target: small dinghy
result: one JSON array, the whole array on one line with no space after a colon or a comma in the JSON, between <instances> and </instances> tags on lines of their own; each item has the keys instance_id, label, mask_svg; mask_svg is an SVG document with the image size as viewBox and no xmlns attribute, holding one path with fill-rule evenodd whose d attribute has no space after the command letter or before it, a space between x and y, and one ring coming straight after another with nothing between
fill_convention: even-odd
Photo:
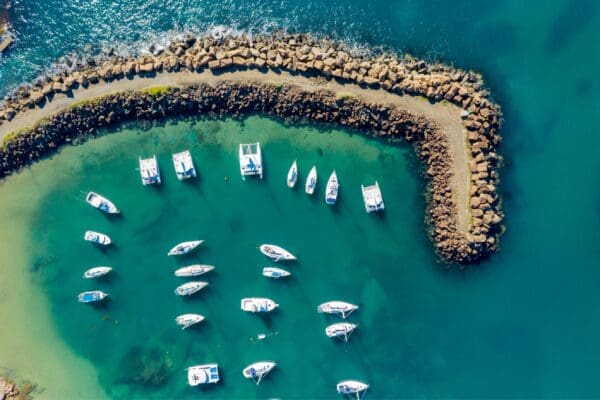
<instances>
[{"instance_id":1,"label":"small dinghy","mask_svg":"<svg viewBox=\"0 0 600 400\"><path fill-rule=\"evenodd\" d=\"M204 320L206 318L205 317L199 314L184 314L177 317L176 318L176 323L181 326L182 326L182 330L187 328Z\"/></svg>"},{"instance_id":2,"label":"small dinghy","mask_svg":"<svg viewBox=\"0 0 600 400\"><path fill-rule=\"evenodd\" d=\"M297 165L297 161L295 160L291 166L288 173L287 178L287 186L292 189L295 185L297 181L298 175Z\"/></svg>"},{"instance_id":3,"label":"small dinghy","mask_svg":"<svg viewBox=\"0 0 600 400\"><path fill-rule=\"evenodd\" d=\"M191 386L196 386L206 384L211 384L218 383L220 379L219 377L218 364L210 364L198 365L187 368L187 372L188 384Z\"/></svg>"},{"instance_id":4,"label":"small dinghy","mask_svg":"<svg viewBox=\"0 0 600 400\"><path fill-rule=\"evenodd\" d=\"M353 304L341 301L329 301L318 306L316 310L320 313L334 314L338 314L344 319L354 311L358 309L359 307Z\"/></svg>"},{"instance_id":5,"label":"small dinghy","mask_svg":"<svg viewBox=\"0 0 600 400\"><path fill-rule=\"evenodd\" d=\"M338 393L344 395L355 395L358 400L363 396L365 391L369 388L368 384L359 381L351 380L346 380L338 383L336 387Z\"/></svg>"},{"instance_id":6,"label":"small dinghy","mask_svg":"<svg viewBox=\"0 0 600 400\"><path fill-rule=\"evenodd\" d=\"M78 295L78 301L84 303L88 303L101 301L106 298L108 294L98 290L93 290L95 291L89 291L83 292Z\"/></svg>"},{"instance_id":7,"label":"small dinghy","mask_svg":"<svg viewBox=\"0 0 600 400\"><path fill-rule=\"evenodd\" d=\"M277 364L272 361L260 361L252 364L243 369L243 376L248 379L252 379L258 386L265 376L266 377Z\"/></svg>"},{"instance_id":8,"label":"small dinghy","mask_svg":"<svg viewBox=\"0 0 600 400\"><path fill-rule=\"evenodd\" d=\"M85 240L94 243L106 246L111 244L111 240L110 237L104 234L97 232L89 230L85 232L84 237Z\"/></svg>"},{"instance_id":9,"label":"small dinghy","mask_svg":"<svg viewBox=\"0 0 600 400\"><path fill-rule=\"evenodd\" d=\"M337 199L339 189L339 185L335 169L330 176L327 183L325 199L327 204L334 205Z\"/></svg>"},{"instance_id":10,"label":"small dinghy","mask_svg":"<svg viewBox=\"0 0 600 400\"><path fill-rule=\"evenodd\" d=\"M180 268L175 271L175 276L180 277L189 277L198 276L213 270L215 266L207 265L195 264L197 265L192 265Z\"/></svg>"},{"instance_id":11,"label":"small dinghy","mask_svg":"<svg viewBox=\"0 0 600 400\"><path fill-rule=\"evenodd\" d=\"M260 312L269 312L273 310L279 306L279 305L272 300L267 298L242 298L241 301L241 308L243 311L255 313Z\"/></svg>"},{"instance_id":12,"label":"small dinghy","mask_svg":"<svg viewBox=\"0 0 600 400\"><path fill-rule=\"evenodd\" d=\"M94 192L89 192L86 196L85 201L93 207L98 209L106 213L111 214L117 214L120 212L115 205L111 201L104 197Z\"/></svg>"},{"instance_id":13,"label":"small dinghy","mask_svg":"<svg viewBox=\"0 0 600 400\"><path fill-rule=\"evenodd\" d=\"M366 211L369 213L376 211L384 210L384 204L380 188L377 181L376 181L374 185L368 186L361 185L363 199Z\"/></svg>"},{"instance_id":14,"label":"small dinghy","mask_svg":"<svg viewBox=\"0 0 600 400\"><path fill-rule=\"evenodd\" d=\"M184 151L179 153L174 153L172 156L174 167L176 174L178 180L183 180L191 178L197 176L193 161L191 154L188 149Z\"/></svg>"},{"instance_id":15,"label":"small dinghy","mask_svg":"<svg viewBox=\"0 0 600 400\"><path fill-rule=\"evenodd\" d=\"M276 262L283 261L289 261L296 260L296 257L286 250L281 247L275 245L269 244L262 244L260 247L260 251L266 256Z\"/></svg>"},{"instance_id":16,"label":"small dinghy","mask_svg":"<svg viewBox=\"0 0 600 400\"><path fill-rule=\"evenodd\" d=\"M175 294L181 296L188 296L193 294L199 291L205 287L209 285L208 282L196 281L191 281L193 282L188 282L179 286L175 290Z\"/></svg>"},{"instance_id":17,"label":"small dinghy","mask_svg":"<svg viewBox=\"0 0 600 400\"><path fill-rule=\"evenodd\" d=\"M239 156L240 170L242 178L245 179L245 176L254 175L258 175L262 180L263 176L263 171L261 150L260 143L239 144Z\"/></svg>"},{"instance_id":18,"label":"small dinghy","mask_svg":"<svg viewBox=\"0 0 600 400\"><path fill-rule=\"evenodd\" d=\"M168 256L183 255L190 253L192 251L201 244L202 244L204 240L198 240L194 241L190 241L182 242L173 247L168 253Z\"/></svg>"},{"instance_id":19,"label":"small dinghy","mask_svg":"<svg viewBox=\"0 0 600 400\"><path fill-rule=\"evenodd\" d=\"M350 335L357 327L359 325L345 322L340 323L336 323L328 326L325 330L327 337L334 338L341 337L347 342Z\"/></svg>"},{"instance_id":20,"label":"small dinghy","mask_svg":"<svg viewBox=\"0 0 600 400\"><path fill-rule=\"evenodd\" d=\"M287 277L291 275L291 273L283 269L278 268L274 267L264 267L262 273L263 276L270 278L277 279Z\"/></svg>"},{"instance_id":21,"label":"small dinghy","mask_svg":"<svg viewBox=\"0 0 600 400\"><path fill-rule=\"evenodd\" d=\"M309 172L306 182L305 187L305 192L311 196L314 192L316 187L317 181L317 173L316 166L313 165L313 166Z\"/></svg>"},{"instance_id":22,"label":"small dinghy","mask_svg":"<svg viewBox=\"0 0 600 400\"><path fill-rule=\"evenodd\" d=\"M111 267L103 266L99 266L90 269L84 272L83 277L87 279L100 277L105 275L109 273L112 269Z\"/></svg>"},{"instance_id":23,"label":"small dinghy","mask_svg":"<svg viewBox=\"0 0 600 400\"><path fill-rule=\"evenodd\" d=\"M139 167L141 178L143 185L157 184L161 184L161 179L160 172L155 154L152 158L145 159L139 158Z\"/></svg>"}]
</instances>

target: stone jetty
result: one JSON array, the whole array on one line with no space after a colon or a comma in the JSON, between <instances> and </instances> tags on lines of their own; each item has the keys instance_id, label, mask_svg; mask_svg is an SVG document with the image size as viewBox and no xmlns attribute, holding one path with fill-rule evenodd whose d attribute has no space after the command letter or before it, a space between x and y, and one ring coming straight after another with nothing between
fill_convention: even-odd
<instances>
[{"instance_id":1,"label":"stone jetty","mask_svg":"<svg viewBox=\"0 0 600 400\"><path fill-rule=\"evenodd\" d=\"M0 128L20 127L33 110L43 109L75 92L106 86L108 90L99 97L71 103L34 125L5 135L0 151L0 179L67 144L75 144L95 135L99 128L134 119L150 120L183 115L228 115L237 117L250 113L260 113L284 119L333 123L363 131L395 142L401 140L411 144L422 162L428 188L426 196L428 229L437 251L444 260L463 265L474 262L498 250L503 218L501 199L497 192L501 159L496 149L501 139L498 132L502 119L500 108L491 99L479 74L460 70L440 63L429 63L407 55L385 54L367 56L355 54L336 42L315 39L303 34L291 35L274 34L270 36L212 38L187 36L160 50L153 48L153 54L135 58L111 57L107 60L82 63L73 71L40 78L35 84L20 88L5 98L0 108ZM421 111L429 107L439 107L445 104L456 109L460 132L453 134L442 124ZM173 84L146 90L128 90L112 93L109 89L118 82L134 82L136 77L164 81L166 76L173 76ZM345 94L331 90L332 82L339 86L357 87L380 94L381 100ZM383 100L387 95L422 100L417 107L401 106ZM237 71L257 71L266 75L262 81L233 79ZM210 82L183 83L175 79L183 74L211 77ZM269 74L273 74L291 76L282 83L269 83ZM308 80L320 90L308 90L300 81Z\"/></svg>"}]
</instances>

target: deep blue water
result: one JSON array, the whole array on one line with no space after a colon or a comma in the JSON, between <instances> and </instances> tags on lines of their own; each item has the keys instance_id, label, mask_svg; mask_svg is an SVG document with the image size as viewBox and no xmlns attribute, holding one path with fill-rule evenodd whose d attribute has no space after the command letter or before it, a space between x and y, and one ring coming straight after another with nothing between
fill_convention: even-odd
<instances>
[{"instance_id":1,"label":"deep blue water","mask_svg":"<svg viewBox=\"0 0 600 400\"><path fill-rule=\"evenodd\" d=\"M513 1L358 1L354 0L310 1L145 1L93 1L13 0L8 13L18 40L7 55L0 56L0 94L46 70L64 54L94 52L116 42L139 51L147 42L184 30L202 31L218 25L254 32L276 28L327 35L364 47L385 47L481 71L504 112L503 144L499 150L506 160L502 174L507 230L502 239L502 251L490 260L465 272L446 271L448 291L424 297L404 299L415 313L426 310L414 329L412 352L429 354L430 369L401 367L406 375L398 378L410 383L411 391L396 396L519 397L600 397L597 368L600 357L600 232L600 101L597 73L600 69L600 3L592 0L531 2ZM442 269L427 261L422 268ZM435 371L453 371L443 376ZM410 283L411 275L402 277Z\"/></svg>"}]
</instances>

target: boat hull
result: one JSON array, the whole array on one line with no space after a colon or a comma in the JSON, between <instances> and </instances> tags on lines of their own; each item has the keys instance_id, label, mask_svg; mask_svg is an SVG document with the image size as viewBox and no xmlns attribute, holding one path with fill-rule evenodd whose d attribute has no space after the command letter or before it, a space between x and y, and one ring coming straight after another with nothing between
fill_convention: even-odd
<instances>
[{"instance_id":1,"label":"boat hull","mask_svg":"<svg viewBox=\"0 0 600 400\"><path fill-rule=\"evenodd\" d=\"M185 314L178 316L176 319L176 323L182 327L181 329L185 329L191 326L199 323L203 321L205 318L204 316L197 314Z\"/></svg>"},{"instance_id":2,"label":"boat hull","mask_svg":"<svg viewBox=\"0 0 600 400\"><path fill-rule=\"evenodd\" d=\"M316 188L317 180L317 175L316 166L313 166L310 171L307 177L305 188L305 192L311 196L314 192Z\"/></svg>"},{"instance_id":3,"label":"boat hull","mask_svg":"<svg viewBox=\"0 0 600 400\"><path fill-rule=\"evenodd\" d=\"M337 392L341 394L357 394L363 392L369 388L368 384L359 381L349 380L345 380L347 381L342 381L337 384L336 387Z\"/></svg>"},{"instance_id":4,"label":"boat hull","mask_svg":"<svg viewBox=\"0 0 600 400\"><path fill-rule=\"evenodd\" d=\"M353 304L341 301L331 301L322 304L317 307L317 311L320 313L335 314L339 314L342 318L346 318L350 314L359 308L358 306Z\"/></svg>"},{"instance_id":5,"label":"boat hull","mask_svg":"<svg viewBox=\"0 0 600 400\"><path fill-rule=\"evenodd\" d=\"M294 162L290 168L290 169L287 176L287 187L292 188L296 185L298 176L297 166L297 162L295 160Z\"/></svg>"},{"instance_id":6,"label":"boat hull","mask_svg":"<svg viewBox=\"0 0 600 400\"><path fill-rule=\"evenodd\" d=\"M116 214L120 213L116 206L111 201L104 197L94 192L89 192L86 196L86 202L93 207L105 213L110 214Z\"/></svg>"},{"instance_id":7,"label":"boat hull","mask_svg":"<svg viewBox=\"0 0 600 400\"><path fill-rule=\"evenodd\" d=\"M241 300L241 309L244 311L253 313L270 312L277 308L279 305L270 299L264 298L245 298Z\"/></svg>"},{"instance_id":8,"label":"boat hull","mask_svg":"<svg viewBox=\"0 0 600 400\"><path fill-rule=\"evenodd\" d=\"M173 247L168 253L168 256L175 256L184 255L190 253L196 249L199 245L203 243L203 240L195 240L197 241L192 241L182 242Z\"/></svg>"},{"instance_id":9,"label":"boat hull","mask_svg":"<svg viewBox=\"0 0 600 400\"><path fill-rule=\"evenodd\" d=\"M215 266L205 265L190 265L192 266L183 267L176 270L174 274L178 277L189 277L198 276L204 274L213 270Z\"/></svg>"},{"instance_id":10,"label":"boat hull","mask_svg":"<svg viewBox=\"0 0 600 400\"><path fill-rule=\"evenodd\" d=\"M78 295L78 301L82 303L92 303L102 301L109 295L101 291L89 291L87 292L83 292Z\"/></svg>"},{"instance_id":11,"label":"boat hull","mask_svg":"<svg viewBox=\"0 0 600 400\"><path fill-rule=\"evenodd\" d=\"M189 282L179 286L175 289L175 294L181 296L189 296L194 294L198 292L208 286L208 282Z\"/></svg>"},{"instance_id":12,"label":"boat hull","mask_svg":"<svg viewBox=\"0 0 600 400\"><path fill-rule=\"evenodd\" d=\"M278 246L269 244L262 244L259 248L262 253L267 257L271 259L276 262L283 261L291 261L296 260L295 256L286 250Z\"/></svg>"},{"instance_id":13,"label":"boat hull","mask_svg":"<svg viewBox=\"0 0 600 400\"><path fill-rule=\"evenodd\" d=\"M86 231L84 235L84 240L88 241L92 243L104 246L108 246L112 243L111 238L106 235L98 232L90 231Z\"/></svg>"},{"instance_id":14,"label":"boat hull","mask_svg":"<svg viewBox=\"0 0 600 400\"><path fill-rule=\"evenodd\" d=\"M251 364L243 369L242 373L245 378L250 379L261 379L264 377L274 369L276 365L276 363L272 361L261 361Z\"/></svg>"},{"instance_id":15,"label":"boat hull","mask_svg":"<svg viewBox=\"0 0 600 400\"><path fill-rule=\"evenodd\" d=\"M291 276L291 273L285 270L279 268L269 267L265 267L262 272L263 276L268 277L266 278L278 279L287 277Z\"/></svg>"},{"instance_id":16,"label":"boat hull","mask_svg":"<svg viewBox=\"0 0 600 400\"><path fill-rule=\"evenodd\" d=\"M83 277L87 279L91 279L100 277L105 275L109 273L113 269L110 267L106 267L102 266L100 267L95 267L88 270L84 272Z\"/></svg>"}]
</instances>

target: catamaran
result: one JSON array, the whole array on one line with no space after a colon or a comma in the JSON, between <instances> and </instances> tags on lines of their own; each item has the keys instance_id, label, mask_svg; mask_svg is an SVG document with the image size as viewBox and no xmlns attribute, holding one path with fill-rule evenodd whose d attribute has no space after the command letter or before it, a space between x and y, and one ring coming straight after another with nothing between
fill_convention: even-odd
<instances>
[{"instance_id":1,"label":"catamaran","mask_svg":"<svg viewBox=\"0 0 600 400\"><path fill-rule=\"evenodd\" d=\"M287 277L291 275L291 273L283 269L278 268L274 267L264 267L262 273L263 276L270 278L277 279Z\"/></svg>"},{"instance_id":2,"label":"catamaran","mask_svg":"<svg viewBox=\"0 0 600 400\"><path fill-rule=\"evenodd\" d=\"M213 270L215 266L208 265L196 264L180 268L175 271L175 276L180 277L187 277L198 276Z\"/></svg>"},{"instance_id":3,"label":"catamaran","mask_svg":"<svg viewBox=\"0 0 600 400\"><path fill-rule=\"evenodd\" d=\"M241 301L241 309L244 311L256 313L257 312L269 312L273 310L279 306L279 305L272 300L267 298L242 298Z\"/></svg>"},{"instance_id":4,"label":"catamaran","mask_svg":"<svg viewBox=\"0 0 600 400\"><path fill-rule=\"evenodd\" d=\"M181 326L182 326L182 330L187 328L204 320L206 318L205 317L199 314L184 314L177 317L176 318L176 323Z\"/></svg>"},{"instance_id":5,"label":"catamaran","mask_svg":"<svg viewBox=\"0 0 600 400\"><path fill-rule=\"evenodd\" d=\"M184 151L179 153L173 153L172 158L176 175L179 180L183 180L197 176L193 161L191 154L189 150Z\"/></svg>"},{"instance_id":6,"label":"catamaran","mask_svg":"<svg viewBox=\"0 0 600 400\"><path fill-rule=\"evenodd\" d=\"M339 394L346 395L356 395L356 398L359 399L363 396L365 391L369 388L368 384L359 381L351 380L340 381L336 386L336 389Z\"/></svg>"},{"instance_id":7,"label":"catamaran","mask_svg":"<svg viewBox=\"0 0 600 400\"><path fill-rule=\"evenodd\" d=\"M93 207L98 209L106 213L111 214L117 214L120 212L115 205L111 201L104 197L94 192L90 191L86 196L85 201Z\"/></svg>"},{"instance_id":8,"label":"catamaran","mask_svg":"<svg viewBox=\"0 0 600 400\"><path fill-rule=\"evenodd\" d=\"M357 327L359 325L345 322L340 323L336 323L328 326L325 330L327 336L331 338L343 337L345 342L347 342L350 335Z\"/></svg>"},{"instance_id":9,"label":"catamaran","mask_svg":"<svg viewBox=\"0 0 600 400\"><path fill-rule=\"evenodd\" d=\"M194 241L190 241L182 242L173 247L168 253L168 256L180 255L184 255L189 253L192 251L201 244L202 244L204 240L196 240Z\"/></svg>"},{"instance_id":10,"label":"catamaran","mask_svg":"<svg viewBox=\"0 0 600 400\"><path fill-rule=\"evenodd\" d=\"M320 313L334 314L338 314L344 319L354 311L358 309L359 307L353 304L341 301L330 301L322 304L317 307L317 311Z\"/></svg>"},{"instance_id":11,"label":"catamaran","mask_svg":"<svg viewBox=\"0 0 600 400\"><path fill-rule=\"evenodd\" d=\"M275 262L284 261L289 261L296 260L296 257L286 250L278 246L270 244L262 244L260 247L260 251L266 256L270 258Z\"/></svg>"},{"instance_id":12,"label":"catamaran","mask_svg":"<svg viewBox=\"0 0 600 400\"><path fill-rule=\"evenodd\" d=\"M336 202L338 194L339 189L339 185L335 169L330 176L327 183L325 197L326 203L332 205Z\"/></svg>"},{"instance_id":13,"label":"catamaran","mask_svg":"<svg viewBox=\"0 0 600 400\"><path fill-rule=\"evenodd\" d=\"M277 364L272 361L260 361L252 364L243 369L243 376L248 379L252 379L258 386L265 376L266 377Z\"/></svg>"},{"instance_id":14,"label":"catamaran","mask_svg":"<svg viewBox=\"0 0 600 400\"><path fill-rule=\"evenodd\" d=\"M309 172L306 182L305 187L305 192L308 194L312 195L314 192L316 187L317 181L317 173L316 166L313 165L313 166Z\"/></svg>"},{"instance_id":15,"label":"catamaran","mask_svg":"<svg viewBox=\"0 0 600 400\"><path fill-rule=\"evenodd\" d=\"M193 282L188 282L179 286L175 290L175 294L182 296L188 296L193 294L199 291L205 287L209 285L208 282L198 281L191 281Z\"/></svg>"},{"instance_id":16,"label":"catamaran","mask_svg":"<svg viewBox=\"0 0 600 400\"><path fill-rule=\"evenodd\" d=\"M292 164L289 170L287 177L287 186L292 189L295 185L297 181L298 175L297 165L297 161L295 160Z\"/></svg>"},{"instance_id":17,"label":"catamaran","mask_svg":"<svg viewBox=\"0 0 600 400\"><path fill-rule=\"evenodd\" d=\"M108 274L112 269L111 267L103 266L99 266L90 269L84 272L83 277L87 279L99 277Z\"/></svg>"},{"instance_id":18,"label":"catamaran","mask_svg":"<svg viewBox=\"0 0 600 400\"><path fill-rule=\"evenodd\" d=\"M263 171L261 150L259 141L255 143L243 144L239 144L239 156L240 170L242 178L245 179L245 176L252 175L258 175L262 180L263 176Z\"/></svg>"},{"instance_id":19,"label":"catamaran","mask_svg":"<svg viewBox=\"0 0 600 400\"><path fill-rule=\"evenodd\" d=\"M85 232L84 237L85 240L94 243L106 246L111 244L111 240L110 237L104 234L97 232L89 230Z\"/></svg>"},{"instance_id":20,"label":"catamaran","mask_svg":"<svg viewBox=\"0 0 600 400\"><path fill-rule=\"evenodd\" d=\"M161 179L160 172L155 154L151 158L145 159L139 158L139 167L141 178L143 185L156 184L161 184Z\"/></svg>"},{"instance_id":21,"label":"catamaran","mask_svg":"<svg viewBox=\"0 0 600 400\"><path fill-rule=\"evenodd\" d=\"M93 290L95 291L89 291L83 292L78 295L78 301L84 303L98 302L104 299L108 296L108 294L98 290Z\"/></svg>"},{"instance_id":22,"label":"catamaran","mask_svg":"<svg viewBox=\"0 0 600 400\"><path fill-rule=\"evenodd\" d=\"M214 363L215 364L210 364L198 365L187 368L187 372L188 384L191 386L196 386L204 384L211 384L218 383L220 379L219 377L218 364Z\"/></svg>"},{"instance_id":23,"label":"catamaran","mask_svg":"<svg viewBox=\"0 0 600 400\"><path fill-rule=\"evenodd\" d=\"M377 181L376 181L374 185L368 186L361 185L363 199L367 213L370 213L375 211L384 210L384 204L380 188Z\"/></svg>"}]
</instances>

